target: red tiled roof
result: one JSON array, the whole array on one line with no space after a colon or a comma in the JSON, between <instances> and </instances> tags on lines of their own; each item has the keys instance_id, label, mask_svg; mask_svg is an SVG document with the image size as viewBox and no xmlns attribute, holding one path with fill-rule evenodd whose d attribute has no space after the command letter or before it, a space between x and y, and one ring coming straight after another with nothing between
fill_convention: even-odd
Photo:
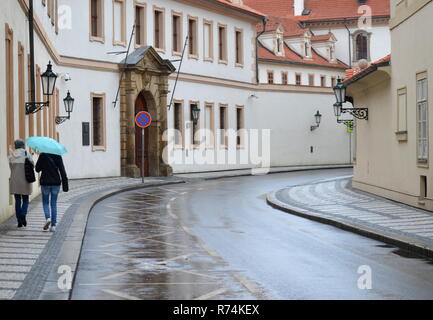
<instances>
[{"instance_id":1,"label":"red tiled roof","mask_svg":"<svg viewBox=\"0 0 433 320\"><path fill-rule=\"evenodd\" d=\"M231 2L227 0L213 0L224 5L226 5L240 10L245 11L251 14L251 13L258 16L264 17L267 16L258 10L251 7L244 3L245 4L240 5Z\"/></svg>"},{"instance_id":2,"label":"red tiled roof","mask_svg":"<svg viewBox=\"0 0 433 320\"><path fill-rule=\"evenodd\" d=\"M326 20L349 18L357 18L363 15L365 12L357 13L360 6L358 0L330 0L326 1L320 0L305 0L305 9L312 11L309 15L296 17L303 21ZM373 17L382 16L390 16L390 0L368 0L364 3L372 9L371 13Z\"/></svg>"},{"instance_id":3,"label":"red tiled roof","mask_svg":"<svg viewBox=\"0 0 433 320\"><path fill-rule=\"evenodd\" d=\"M267 14L271 16L275 16L284 17L293 16L293 0L243 0L244 4Z\"/></svg>"},{"instance_id":4,"label":"red tiled roof","mask_svg":"<svg viewBox=\"0 0 433 320\"><path fill-rule=\"evenodd\" d=\"M266 48L260 44L259 47L259 59L271 60L276 61L292 63L297 64L303 64L319 66L346 69L348 66L340 61L338 61L335 63L330 62L321 56L312 48L312 59L304 59L286 45L284 45L285 52L285 56L277 56L271 51Z\"/></svg>"},{"instance_id":5,"label":"red tiled roof","mask_svg":"<svg viewBox=\"0 0 433 320\"><path fill-rule=\"evenodd\" d=\"M326 41L330 39L331 39L332 35L333 34L329 33L327 34L319 35L315 35L311 37L311 41Z\"/></svg>"},{"instance_id":6,"label":"red tiled roof","mask_svg":"<svg viewBox=\"0 0 433 320\"><path fill-rule=\"evenodd\" d=\"M371 65L366 68L362 69L359 68L355 69L347 69L346 72L346 76L344 80L345 84L346 83L357 75L361 78L362 78L365 72L365 76L376 69L378 64L389 62L391 61L391 53L383 58L371 63Z\"/></svg>"},{"instance_id":7,"label":"red tiled roof","mask_svg":"<svg viewBox=\"0 0 433 320\"><path fill-rule=\"evenodd\" d=\"M356 18L362 16L364 13L357 13L360 6L358 0L304 0L304 8L311 11L309 15L295 17L297 20L302 21L329 20L347 18ZM244 4L245 4L266 14L281 17L294 17L294 0L243 0ZM372 8L372 16L390 16L390 0L367 0L365 4Z\"/></svg>"},{"instance_id":8,"label":"red tiled roof","mask_svg":"<svg viewBox=\"0 0 433 320\"><path fill-rule=\"evenodd\" d=\"M272 16L268 16L269 20L266 25L266 31L275 31L280 25L283 27L284 31L284 36L287 37L298 35L301 35L308 31L308 29L305 29L300 26L298 22L291 18L283 18ZM263 25L264 24L261 23L257 24L257 31L260 32L263 30Z\"/></svg>"}]
</instances>

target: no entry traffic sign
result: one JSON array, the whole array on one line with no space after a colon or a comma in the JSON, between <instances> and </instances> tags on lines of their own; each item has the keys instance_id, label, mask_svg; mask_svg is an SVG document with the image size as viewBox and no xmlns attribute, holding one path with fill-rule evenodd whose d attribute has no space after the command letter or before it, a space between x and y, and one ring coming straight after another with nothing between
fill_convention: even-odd
<instances>
[{"instance_id":1,"label":"no entry traffic sign","mask_svg":"<svg viewBox=\"0 0 433 320\"><path fill-rule=\"evenodd\" d=\"M152 121L151 115L147 112L142 111L137 114L135 118L136 125L141 128L145 128L149 127Z\"/></svg>"}]
</instances>

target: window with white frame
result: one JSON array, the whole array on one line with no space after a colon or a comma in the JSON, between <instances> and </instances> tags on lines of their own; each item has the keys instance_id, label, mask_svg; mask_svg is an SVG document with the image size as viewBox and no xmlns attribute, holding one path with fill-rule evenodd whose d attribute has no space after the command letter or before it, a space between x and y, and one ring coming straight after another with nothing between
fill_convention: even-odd
<instances>
[{"instance_id":1,"label":"window with white frame","mask_svg":"<svg viewBox=\"0 0 433 320\"><path fill-rule=\"evenodd\" d=\"M146 8L145 4L141 4L137 3L135 5L135 42L136 46L142 46L146 44Z\"/></svg>"},{"instance_id":2,"label":"window with white frame","mask_svg":"<svg viewBox=\"0 0 433 320\"><path fill-rule=\"evenodd\" d=\"M402 133L407 131L407 92L406 88L398 89L397 96L397 132Z\"/></svg>"},{"instance_id":3,"label":"window with white frame","mask_svg":"<svg viewBox=\"0 0 433 320\"><path fill-rule=\"evenodd\" d=\"M243 34L242 30L238 29L235 29L235 53L236 65L243 65Z\"/></svg>"},{"instance_id":4,"label":"window with white frame","mask_svg":"<svg viewBox=\"0 0 433 320\"><path fill-rule=\"evenodd\" d=\"M97 94L91 93L92 110L91 108L92 114L92 145L94 151L99 150L105 150L106 143L105 138L105 94Z\"/></svg>"},{"instance_id":5,"label":"window with white frame","mask_svg":"<svg viewBox=\"0 0 433 320\"><path fill-rule=\"evenodd\" d=\"M219 48L218 46L219 58L219 62L226 63L227 61L227 27L224 25L219 25L218 28L218 40Z\"/></svg>"},{"instance_id":6,"label":"window with white frame","mask_svg":"<svg viewBox=\"0 0 433 320\"><path fill-rule=\"evenodd\" d=\"M194 122L193 117L193 109L198 108L199 108L199 102L190 102L190 120L192 125L191 130L191 144L195 146L199 145L200 143L199 128L200 130L200 120L199 120L196 122Z\"/></svg>"},{"instance_id":7,"label":"window with white frame","mask_svg":"<svg viewBox=\"0 0 433 320\"><path fill-rule=\"evenodd\" d=\"M173 13L172 16L172 46L173 54L180 55L182 51L182 18L181 14L177 13Z\"/></svg>"},{"instance_id":8,"label":"window with white frame","mask_svg":"<svg viewBox=\"0 0 433 320\"><path fill-rule=\"evenodd\" d=\"M184 124L183 117L183 105L182 101L175 101L173 105L174 115L174 128L175 132L174 141L175 146L180 147L184 146L183 145L183 131L184 133L183 126L183 122Z\"/></svg>"},{"instance_id":9,"label":"window with white frame","mask_svg":"<svg viewBox=\"0 0 433 320\"><path fill-rule=\"evenodd\" d=\"M283 72L281 73L282 79L282 83L283 85L287 85L288 83L288 72Z\"/></svg>"},{"instance_id":10,"label":"window with white frame","mask_svg":"<svg viewBox=\"0 0 433 320\"><path fill-rule=\"evenodd\" d=\"M204 43L203 41L204 55L204 59L208 61L213 61L213 29L212 27L213 25L211 21L204 20L203 31L203 37Z\"/></svg>"},{"instance_id":11,"label":"window with white frame","mask_svg":"<svg viewBox=\"0 0 433 320\"><path fill-rule=\"evenodd\" d=\"M215 142L215 137L214 139L215 134L214 125L214 107L213 103L206 103L205 106L205 128L206 132L205 133L206 147L209 148L213 147Z\"/></svg>"},{"instance_id":12,"label":"window with white frame","mask_svg":"<svg viewBox=\"0 0 433 320\"><path fill-rule=\"evenodd\" d=\"M189 51L189 57L197 58L198 54L198 31L197 27L198 23L198 18L196 17L189 17L188 20L188 35L189 39L188 43Z\"/></svg>"},{"instance_id":13,"label":"window with white frame","mask_svg":"<svg viewBox=\"0 0 433 320\"><path fill-rule=\"evenodd\" d=\"M220 141L220 145L223 147L227 147L228 143L226 134L227 132L228 126L228 122L227 105L220 105L219 110L219 120L220 128L219 126Z\"/></svg>"},{"instance_id":14,"label":"window with white frame","mask_svg":"<svg viewBox=\"0 0 433 320\"><path fill-rule=\"evenodd\" d=\"M163 50L165 49L164 38L164 11L163 9L155 8L154 11L154 47L157 49Z\"/></svg>"},{"instance_id":15,"label":"window with white frame","mask_svg":"<svg viewBox=\"0 0 433 320\"><path fill-rule=\"evenodd\" d=\"M244 106L237 106L236 111L236 122L237 138L236 143L237 147L242 147L244 144L245 127L244 112Z\"/></svg>"},{"instance_id":16,"label":"window with white frame","mask_svg":"<svg viewBox=\"0 0 433 320\"><path fill-rule=\"evenodd\" d=\"M103 41L104 37L104 18L103 14L104 14L103 0L90 0L90 36L91 40Z\"/></svg>"},{"instance_id":17,"label":"window with white frame","mask_svg":"<svg viewBox=\"0 0 433 320\"><path fill-rule=\"evenodd\" d=\"M113 0L113 45L126 45L126 15L125 0Z\"/></svg>"},{"instance_id":18,"label":"window with white frame","mask_svg":"<svg viewBox=\"0 0 433 320\"><path fill-rule=\"evenodd\" d=\"M428 121L427 117L428 111L427 80L426 75L422 75L418 77L417 84L417 126L418 132L417 136L417 140L418 162L427 162L428 158Z\"/></svg>"}]
</instances>

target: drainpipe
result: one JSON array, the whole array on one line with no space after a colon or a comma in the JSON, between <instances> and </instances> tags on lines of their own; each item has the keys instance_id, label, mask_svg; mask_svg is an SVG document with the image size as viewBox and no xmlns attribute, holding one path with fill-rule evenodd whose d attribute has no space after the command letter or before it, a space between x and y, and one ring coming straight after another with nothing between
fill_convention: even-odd
<instances>
[{"instance_id":1,"label":"drainpipe","mask_svg":"<svg viewBox=\"0 0 433 320\"><path fill-rule=\"evenodd\" d=\"M256 79L258 85L259 83L259 58L258 56L259 38L266 30L266 25L269 20L266 16L262 21L263 23L263 29L256 37Z\"/></svg>"},{"instance_id":2,"label":"drainpipe","mask_svg":"<svg viewBox=\"0 0 433 320\"><path fill-rule=\"evenodd\" d=\"M348 28L346 23L346 19L344 19L344 25L348 32L348 36L349 50L349 66L351 70L352 67L352 61L351 44L351 34L349 28Z\"/></svg>"},{"instance_id":3,"label":"drainpipe","mask_svg":"<svg viewBox=\"0 0 433 320\"><path fill-rule=\"evenodd\" d=\"M28 14L29 18L29 30L30 52L30 86L31 98L31 102L35 102L36 101L35 92L35 67L34 45L34 21L33 4L33 0L29 0L29 10Z\"/></svg>"}]
</instances>

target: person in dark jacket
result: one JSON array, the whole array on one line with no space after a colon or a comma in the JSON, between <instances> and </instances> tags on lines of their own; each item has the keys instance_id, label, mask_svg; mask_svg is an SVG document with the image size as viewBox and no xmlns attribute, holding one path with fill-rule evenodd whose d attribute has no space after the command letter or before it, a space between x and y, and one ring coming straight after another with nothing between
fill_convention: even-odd
<instances>
[{"instance_id":1,"label":"person in dark jacket","mask_svg":"<svg viewBox=\"0 0 433 320\"><path fill-rule=\"evenodd\" d=\"M42 230L46 231L50 228L50 232L54 232L57 224L57 200L61 185L65 193L69 191L67 175L64 166L63 161L61 156L47 153L41 153L38 160L35 168L37 172L41 172L40 182L42 194L43 206L46 222ZM51 215L50 212L50 204L51 206Z\"/></svg>"},{"instance_id":2,"label":"person in dark jacket","mask_svg":"<svg viewBox=\"0 0 433 320\"><path fill-rule=\"evenodd\" d=\"M33 165L33 160L25 148L25 143L22 139L15 140L15 150L10 152L10 156L8 157L11 173L9 183L10 181L10 194L14 194L15 202L16 215L18 223L18 228L26 227L27 225L26 217L29 204L29 197L32 192L32 184L27 182L25 174L25 159L28 158Z\"/></svg>"}]
</instances>

